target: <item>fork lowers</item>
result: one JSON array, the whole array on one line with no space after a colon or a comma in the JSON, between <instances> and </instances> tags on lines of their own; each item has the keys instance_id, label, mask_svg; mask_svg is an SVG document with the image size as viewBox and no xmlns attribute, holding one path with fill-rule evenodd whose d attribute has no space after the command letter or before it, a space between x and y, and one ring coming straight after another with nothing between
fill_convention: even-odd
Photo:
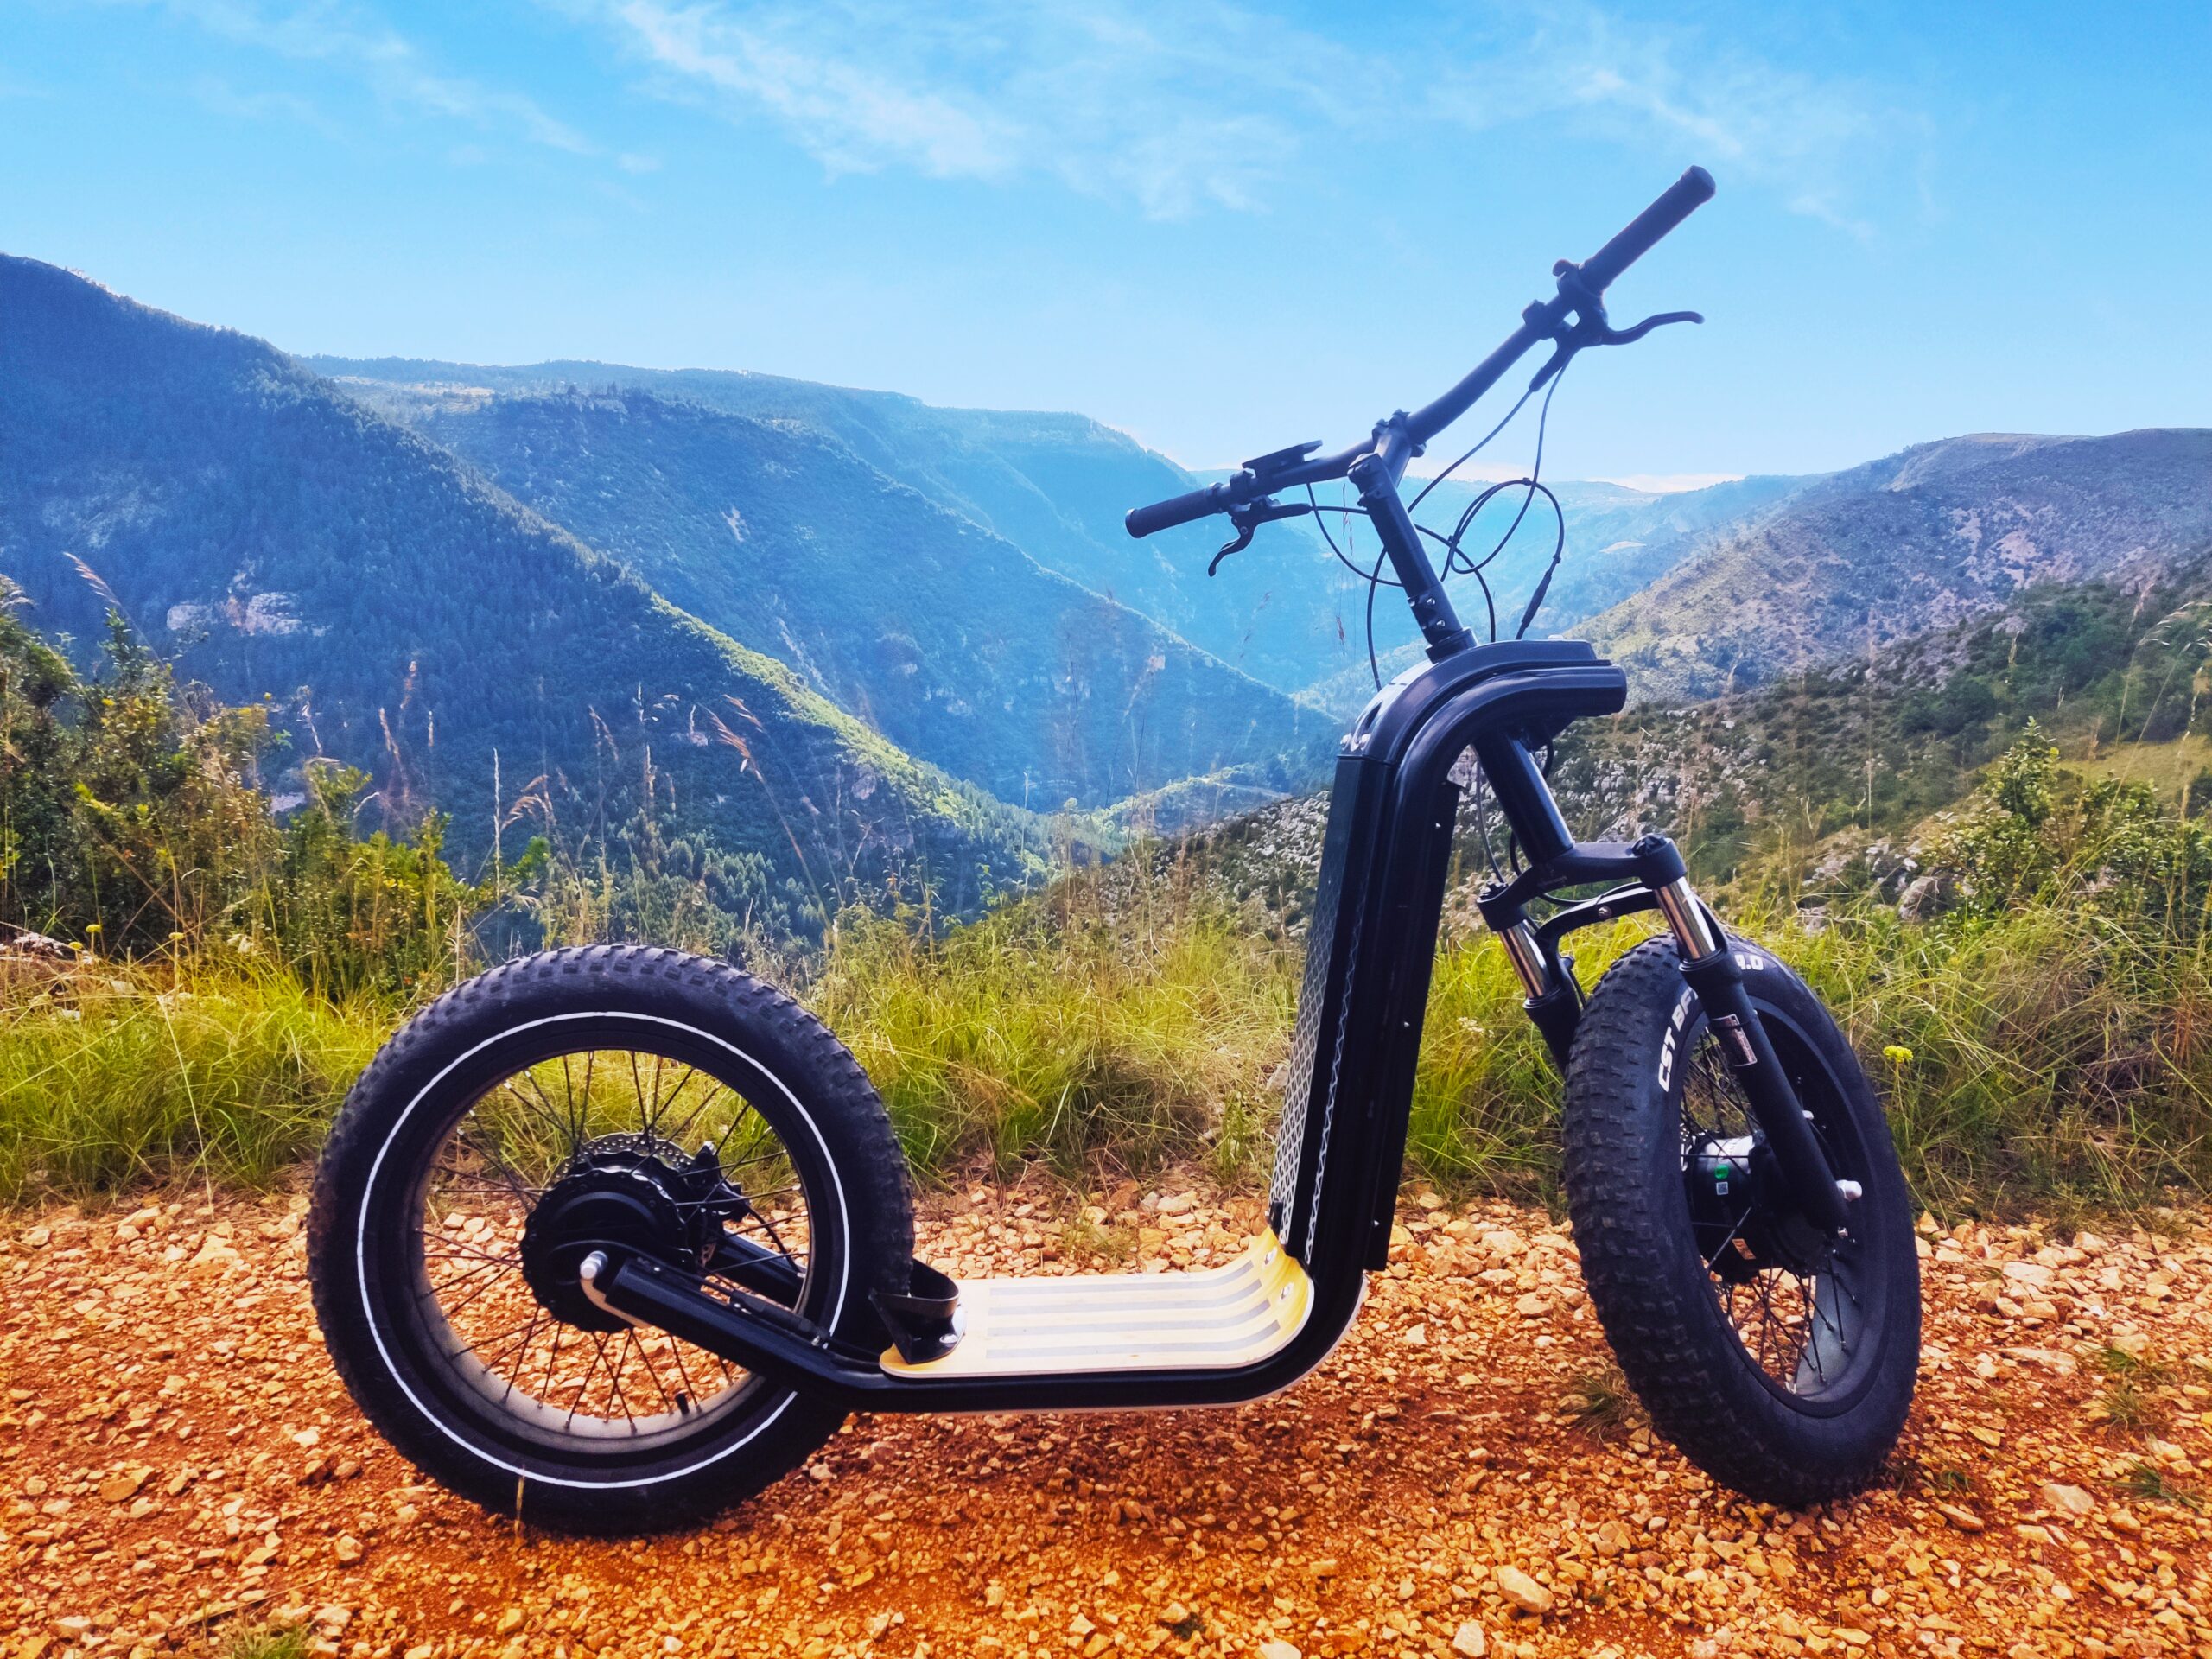
<instances>
[{"instance_id":1,"label":"fork lowers","mask_svg":"<svg viewBox=\"0 0 2212 1659\"><path fill-rule=\"evenodd\" d=\"M1733 950L1703 905L1691 891L1679 850L1664 836L1647 836L1632 849L1675 943L1682 976L1694 992L1718 1040L1721 1056L1742 1090L1772 1160L1806 1219L1829 1232L1840 1232L1848 1225L1853 1192L1840 1183L1808 1122L1809 1116L1776 1054L1774 1046L1744 985L1746 971L1765 971L1767 958L1757 952Z\"/></svg>"}]
</instances>

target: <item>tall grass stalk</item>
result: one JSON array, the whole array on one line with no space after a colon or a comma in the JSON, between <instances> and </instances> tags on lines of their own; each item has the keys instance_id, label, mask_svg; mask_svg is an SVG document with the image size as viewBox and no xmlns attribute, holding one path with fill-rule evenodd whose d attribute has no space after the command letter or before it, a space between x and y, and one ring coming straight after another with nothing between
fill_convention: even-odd
<instances>
[{"instance_id":1,"label":"tall grass stalk","mask_svg":"<svg viewBox=\"0 0 2212 1659\"><path fill-rule=\"evenodd\" d=\"M367 998L333 1002L285 971L124 969L99 963L0 998L0 1203L19 1202L51 1191L79 1197L149 1183L194 1179L264 1185L313 1154L343 1094L394 1023L388 1004Z\"/></svg>"},{"instance_id":2,"label":"tall grass stalk","mask_svg":"<svg viewBox=\"0 0 2212 1659\"><path fill-rule=\"evenodd\" d=\"M1093 872L1071 876L1042 898L1014 906L940 938L898 922L849 918L810 1000L874 1077L917 1170L931 1174L981 1156L1002 1171L1041 1156L1071 1174L1094 1158L1131 1168L1209 1148L1229 1172L1252 1160L1273 1106L1267 1083L1286 1052L1298 970L1294 955L1252 918L1209 897L1185 871L1128 883Z\"/></svg>"},{"instance_id":3,"label":"tall grass stalk","mask_svg":"<svg viewBox=\"0 0 2212 1659\"><path fill-rule=\"evenodd\" d=\"M1044 1160L1072 1179L1200 1157L1234 1182L1255 1182L1267 1159L1304 945L1171 859L1160 872L1084 871L973 924L939 933L919 920L848 917L803 995L849 1044L882 1092L917 1173L925 1179ZM2129 931L2076 901L2022 899L2000 914L1910 926L1873 903L1808 921L1790 903L1747 906L1734 921L1796 967L1839 1013L1882 1094L1920 1198L1942 1213L2041 1207L2137 1208L2170 1187L2212 1187L2212 965L2204 940ZM222 957L129 970L79 963L48 982L0 987L0 1203L57 1190L74 1196L159 1178L267 1182L311 1154L343 1090L404 1010L391 1000L312 994L291 974ZM1414 1097L1408 1162L1446 1191L1549 1192L1555 1179L1558 1084L1496 943L1478 936L1448 940L1438 962ZM1648 930L1632 922L1577 937L1586 985Z\"/></svg>"}]
</instances>

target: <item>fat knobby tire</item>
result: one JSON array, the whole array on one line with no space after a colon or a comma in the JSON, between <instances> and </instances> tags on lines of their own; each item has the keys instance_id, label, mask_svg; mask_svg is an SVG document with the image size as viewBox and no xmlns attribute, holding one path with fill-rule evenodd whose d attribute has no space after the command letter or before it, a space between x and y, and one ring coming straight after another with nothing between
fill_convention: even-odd
<instances>
[{"instance_id":1,"label":"fat knobby tire","mask_svg":"<svg viewBox=\"0 0 2212 1659\"><path fill-rule=\"evenodd\" d=\"M356 1082L339 1114L317 1171L308 1230L314 1304L337 1370L354 1398L386 1439L428 1476L499 1513L564 1531L620 1535L695 1522L752 1495L804 1461L842 1422L842 1409L755 1378L734 1410L705 1411L653 1452L563 1447L507 1438L493 1414L442 1408L435 1370L394 1337L410 1286L372 1261L417 1219L398 1182L372 1173L380 1153L421 1156L410 1116L450 1124L490 1080L483 1069L533 1031L557 1026L572 1046L624 1046L673 1024L739 1050L775 1085L744 1092L790 1145L798 1125L819 1149L807 1188L820 1274L834 1237L844 1241L819 1299L810 1281L810 1309L839 1308L836 1334L868 1341L877 1333L869 1291L904 1291L912 1249L912 1205L906 1164L880 1099L854 1058L826 1027L785 995L725 963L664 949L598 946L553 951L512 962L454 988L409 1021Z\"/></svg>"},{"instance_id":2,"label":"fat knobby tire","mask_svg":"<svg viewBox=\"0 0 2212 1659\"><path fill-rule=\"evenodd\" d=\"M1684 1063L1662 1065L1662 1051L1687 989L1673 940L1647 940L1611 967L1591 997L1570 1052L1563 1122L1564 1178L1581 1266L1593 1306L1624 1374L1662 1433L1711 1476L1752 1498L1797 1509L1857 1491L1878 1477L1904 1423L1914 1389L1920 1344L1919 1277L1910 1199L1882 1109L1841 1032L1804 983L1770 956L1746 981L1755 1003L1789 1020L1828 1073L1864 1149L1866 1258L1878 1301L1867 1334L1879 1347L1854 1370L1855 1386L1814 1410L1764 1380L1725 1315L1694 1236L1681 1166L1681 1097L1705 1023L1692 997L1675 1039Z\"/></svg>"}]
</instances>

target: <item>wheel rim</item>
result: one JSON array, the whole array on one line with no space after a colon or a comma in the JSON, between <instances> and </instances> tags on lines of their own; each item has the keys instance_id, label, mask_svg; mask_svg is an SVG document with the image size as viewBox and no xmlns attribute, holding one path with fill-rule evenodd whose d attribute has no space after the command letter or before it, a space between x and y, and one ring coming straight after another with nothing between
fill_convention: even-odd
<instances>
[{"instance_id":1,"label":"wheel rim","mask_svg":"<svg viewBox=\"0 0 2212 1659\"><path fill-rule=\"evenodd\" d=\"M1840 1409L1860 1392L1870 1377L1880 1325L1881 1276L1875 1271L1879 1202L1862 1138L1835 1077L1784 1017L1763 1006L1760 1015L1835 1175L1859 1183L1863 1192L1848 1232L1827 1236L1789 1207L1782 1179L1755 1130L1747 1100L1710 1031L1700 1033L1685 1071L1680 1108L1681 1175L1694 1236L1721 1323L1731 1332L1746 1363L1770 1389L1802 1409Z\"/></svg>"},{"instance_id":2,"label":"wheel rim","mask_svg":"<svg viewBox=\"0 0 2212 1659\"><path fill-rule=\"evenodd\" d=\"M633 1230L622 1237L725 1296L738 1289L804 1310L815 1300L814 1205L800 1160L744 1090L698 1060L650 1047L573 1046L511 1065L481 1087L429 1149L417 1182L409 1238L414 1316L423 1345L468 1405L539 1444L600 1452L648 1447L725 1419L765 1388L762 1378L664 1332L634 1326L588 1303L575 1281L576 1239L605 1233L610 1214Z\"/></svg>"}]
</instances>

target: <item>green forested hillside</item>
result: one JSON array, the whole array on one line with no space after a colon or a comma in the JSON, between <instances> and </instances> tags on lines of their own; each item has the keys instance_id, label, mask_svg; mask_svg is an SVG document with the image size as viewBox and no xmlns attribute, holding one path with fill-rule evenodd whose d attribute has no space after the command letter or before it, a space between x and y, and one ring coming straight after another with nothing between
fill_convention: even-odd
<instances>
[{"instance_id":1,"label":"green forested hillside","mask_svg":"<svg viewBox=\"0 0 2212 1659\"><path fill-rule=\"evenodd\" d=\"M1666 829L1679 834L1701 872L1723 876L1753 868L1795 872L1879 837L1905 838L1930 815L1955 805L1974 787L1978 774L2036 721L2070 760L2104 774L2153 782L2175 804L2212 805L2212 775L2196 777L2212 759L2202 741L2212 721L2212 565L2201 556L2141 587L2108 581L2036 585L1992 613L1851 659L1789 676L1758 689L1707 702L1633 708L1613 721L1579 727L1562 745L1553 780L1585 835Z\"/></svg>"},{"instance_id":2,"label":"green forested hillside","mask_svg":"<svg viewBox=\"0 0 2212 1659\"><path fill-rule=\"evenodd\" d=\"M810 425L733 415L639 391L608 388L518 396L391 397L422 431L475 465L526 504L626 563L664 597L737 639L790 664L817 689L908 750L1013 802L1096 805L1225 769L1254 784L1296 788L1315 776L1335 722L1208 657L1132 611L1042 569L1014 545L869 467L840 441Z\"/></svg>"},{"instance_id":3,"label":"green forested hillside","mask_svg":"<svg viewBox=\"0 0 2212 1659\"><path fill-rule=\"evenodd\" d=\"M1121 527L1128 508L1192 488L1192 476L1120 433L1078 414L941 409L907 397L737 372L700 370L661 371L563 360L523 366L475 365L412 359L311 358L310 365L359 388L370 401L397 410L430 393L468 389L512 393L607 385L682 397L727 413L803 423L834 436L870 466L1016 545L1045 568L1138 611L1192 644L1277 690L1297 692L1363 658L1363 646L1338 625L1345 615L1358 627L1341 574L1313 537L1274 537L1208 580L1205 568L1222 537L1216 524L1189 526L1134 543Z\"/></svg>"},{"instance_id":4,"label":"green forested hillside","mask_svg":"<svg viewBox=\"0 0 2212 1659\"><path fill-rule=\"evenodd\" d=\"M385 412L410 416L429 409L449 421L482 409L486 393L518 394L597 386L681 397L721 411L806 425L834 436L870 466L1014 543L1046 568L1134 608L1200 648L1281 691L1313 692L1334 712L1356 711L1366 695L1365 585L1334 560L1309 521L1276 526L1210 578L1205 570L1226 531L1217 520L1131 542L1121 524L1128 508L1192 488L1200 480L1122 434L1080 415L938 408L909 397L741 372L700 370L657 371L568 360L515 368L394 359L315 359L310 365L353 385ZM1545 613L1549 627L1567 626L1628 596L1699 550L1721 529L1753 516L1809 480L1759 477L1669 494L1580 481L1557 486L1567 518L1568 551ZM1494 570L1510 627L1552 548L1551 521L1540 507ZM1421 520L1447 532L1481 486L1453 480L1437 488ZM1411 656L1412 626L1385 602L1376 609L1378 648L1402 664ZM1520 499L1513 493L1492 501L1467 544L1502 535ZM1331 522L1341 545L1373 555L1372 539L1357 520ZM1466 603L1479 612L1479 594L1470 581Z\"/></svg>"},{"instance_id":5,"label":"green forested hillside","mask_svg":"<svg viewBox=\"0 0 2212 1659\"><path fill-rule=\"evenodd\" d=\"M0 564L29 595L32 626L95 640L111 606L149 642L234 702L269 698L297 757L324 752L372 770L379 785L365 811L404 826L431 804L453 813L452 846L481 854L499 819L512 833L548 830L571 849L621 848L650 816L655 843L709 874L726 908L769 926L797 925L850 891L899 876L959 905L1032 870L1047 837L1040 823L921 764L810 690L789 670L680 612L609 560L515 503L435 446L377 416L262 342L147 309L55 267L10 257L0 262Z\"/></svg>"},{"instance_id":6,"label":"green forested hillside","mask_svg":"<svg viewBox=\"0 0 2212 1659\"><path fill-rule=\"evenodd\" d=\"M2147 580L2212 543L2212 429L2169 428L2087 438L1981 435L1923 445L1818 481L1591 623L1592 636L1636 674L1642 694L1705 696L1771 681L1789 672L1986 613L2035 583Z\"/></svg>"},{"instance_id":7,"label":"green forested hillside","mask_svg":"<svg viewBox=\"0 0 2212 1659\"><path fill-rule=\"evenodd\" d=\"M1535 632L1558 633L1637 593L1738 526L1756 518L1817 480L1783 476L1752 476L1690 490L1659 493L1599 481L1562 481L1554 484L1567 520L1567 553L1550 585ZM1510 632L1550 556L1554 543L1552 517L1540 499L1490 573L1498 593L1502 632ZM1495 495L1468 529L1463 544L1484 553L1502 537L1518 512L1524 492L1509 488ZM1440 483L1423 505L1422 519L1449 533L1465 509L1491 486L1452 479Z\"/></svg>"},{"instance_id":8,"label":"green forested hillside","mask_svg":"<svg viewBox=\"0 0 2212 1659\"><path fill-rule=\"evenodd\" d=\"M1566 537L1562 556L1529 632L1533 637L1573 637L1590 616L1630 596L1814 480L1776 476L1744 478L1694 490L1659 493L1595 481L1560 481L1551 486L1560 502ZM1479 559L1500 549L1484 572L1491 594L1465 573L1448 583L1463 620L1481 637L1512 638L1558 544L1558 522L1541 496L1452 477L1439 481L1417 508L1417 521L1442 536L1460 535L1460 545ZM1387 592L1377 596L1376 628L1378 663L1372 671L1363 655L1365 594L1355 584L1346 597L1362 650L1359 660L1309 693L1321 706L1347 715L1362 708L1374 690L1376 672L1385 681L1421 657L1408 617ZM1322 524L1353 557L1371 567L1376 546L1359 519L1331 514Z\"/></svg>"}]
</instances>

